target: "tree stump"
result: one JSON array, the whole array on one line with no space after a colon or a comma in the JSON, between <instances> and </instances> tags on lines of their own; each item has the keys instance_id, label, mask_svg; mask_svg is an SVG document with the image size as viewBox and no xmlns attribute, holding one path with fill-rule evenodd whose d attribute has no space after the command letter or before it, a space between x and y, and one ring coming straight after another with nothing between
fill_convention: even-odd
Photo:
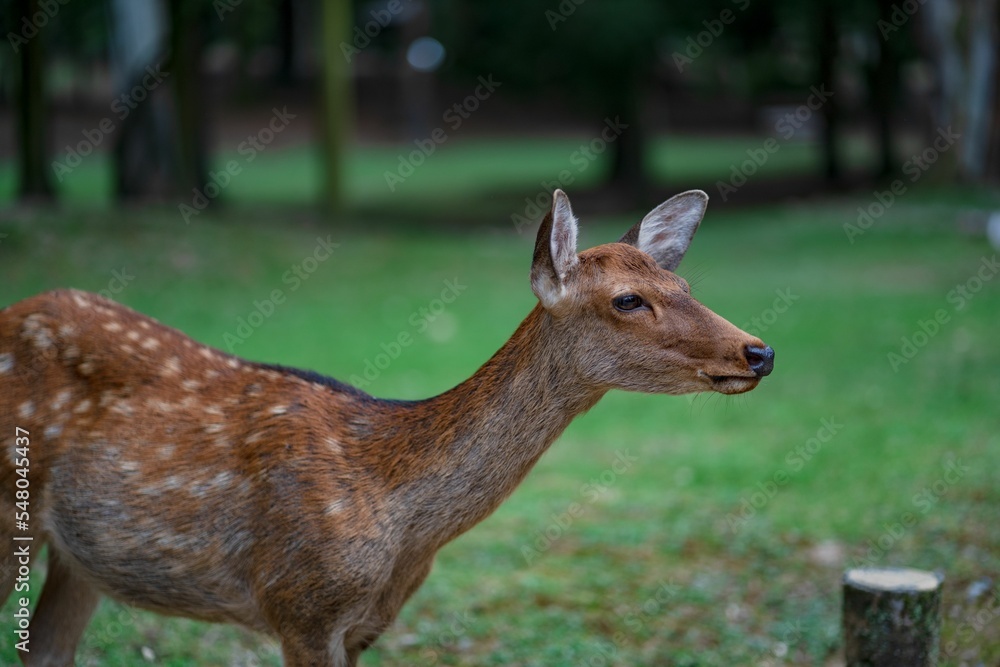
<instances>
[{"instance_id":1,"label":"tree stump","mask_svg":"<svg viewBox=\"0 0 1000 667\"><path fill-rule=\"evenodd\" d=\"M937 664L940 640L941 575L909 568L856 568L845 572L843 587L843 629L847 667L930 667Z\"/></svg>"}]
</instances>

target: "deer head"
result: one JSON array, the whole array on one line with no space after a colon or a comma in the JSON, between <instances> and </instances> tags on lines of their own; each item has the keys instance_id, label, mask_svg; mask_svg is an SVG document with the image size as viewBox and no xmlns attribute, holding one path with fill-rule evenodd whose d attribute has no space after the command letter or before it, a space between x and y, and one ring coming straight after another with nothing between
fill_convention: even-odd
<instances>
[{"instance_id":1,"label":"deer head","mask_svg":"<svg viewBox=\"0 0 1000 667\"><path fill-rule=\"evenodd\" d=\"M545 217L538 232L531 272L531 285L552 325L563 331L571 346L580 379L597 387L653 393L680 394L705 391L734 394L750 391L773 369L774 352L758 338L747 334L694 299L687 282L674 273L705 213L708 197L704 192L694 190L679 194L654 209L618 241L576 253L577 224L566 193L555 190L552 209Z\"/></svg>"}]
</instances>

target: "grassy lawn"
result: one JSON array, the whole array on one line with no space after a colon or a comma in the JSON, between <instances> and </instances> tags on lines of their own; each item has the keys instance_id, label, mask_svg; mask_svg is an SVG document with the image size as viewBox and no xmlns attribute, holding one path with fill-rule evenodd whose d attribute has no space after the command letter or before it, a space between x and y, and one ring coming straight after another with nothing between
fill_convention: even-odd
<instances>
[{"instance_id":1,"label":"grassy lawn","mask_svg":"<svg viewBox=\"0 0 1000 667\"><path fill-rule=\"evenodd\" d=\"M956 218L965 205L991 203L984 194L926 189L912 191L851 244L843 228L868 201L841 200L709 214L680 270L703 302L738 325L753 329L777 351L776 372L755 391L740 397L668 397L613 393L572 425L510 500L491 518L443 550L429 580L362 663L366 665L829 665L839 651L840 577L845 566L862 562L939 570L945 574L943 665L997 664L1000 659L1000 360L1000 278L979 282L974 276L994 253L983 240L956 234ZM56 214L10 214L0 228L0 305L58 285L116 291L115 298L201 340L249 358L307 367L345 379L358 376L403 331L414 340L364 388L377 396L415 398L443 391L468 376L502 344L534 303L527 276L535 230L518 235L501 212L495 227L446 232L318 223L305 216L266 216L243 210L203 214L185 227L174 208L112 213L98 207L77 206ZM241 630L158 617L104 601L85 638L80 665L278 665L275 645ZM538 184L573 146L547 146L525 172L502 166L504 183ZM580 209L583 247L614 240L635 220L598 218ZM309 194L307 158L292 152L270 156L270 170ZM247 337L240 333L239 322L276 288L288 298ZM286 277L329 235L337 250L297 284ZM233 183L233 198L265 188L284 189L256 171ZM369 166L358 199L378 196L381 166ZM448 280L465 287L442 312L434 306ZM409 182L417 199L448 185ZM0 631L10 637L12 604L0 610ZM0 641L0 664L13 664L14 650ZM945 312L933 336L920 333L938 313ZM475 174L487 157L469 154L469 170ZM35 595L45 572L43 559L36 568ZM903 339L914 343L912 358L902 357ZM513 166L516 144L498 162ZM574 501L584 508L573 518L566 514ZM387 156L361 157L382 166Z\"/></svg>"}]
</instances>

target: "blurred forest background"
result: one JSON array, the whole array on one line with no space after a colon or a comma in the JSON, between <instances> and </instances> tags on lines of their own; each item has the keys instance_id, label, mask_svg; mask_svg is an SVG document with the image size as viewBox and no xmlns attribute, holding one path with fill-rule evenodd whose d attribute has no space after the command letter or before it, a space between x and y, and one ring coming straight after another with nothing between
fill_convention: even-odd
<instances>
[{"instance_id":1,"label":"blurred forest background","mask_svg":"<svg viewBox=\"0 0 1000 667\"><path fill-rule=\"evenodd\" d=\"M280 148L310 147L297 184L283 198L315 201L334 207L390 201L407 174L440 145L490 139L517 140L599 133L607 120L618 118L627 127L595 161L591 186L634 205L660 201L662 192L705 179L693 166L700 156L669 140L702 136L721 138L760 134L796 144L815 143L808 164L779 155L786 168L771 169L725 201L743 202L850 187L892 177L911 156L910 148L928 145L943 127L960 137L935 168L936 179L967 183L996 183L1000 176L1000 133L997 6L993 0L819 0L815 2L724 0L693 4L635 0L563 0L557 3L396 0L362 3L303 0L8 0L3 18L9 48L0 54L0 159L4 159L0 195L37 201L71 198L75 189L114 203L160 201L206 188L217 155L233 151L261 126L275 106L294 116L272 139ZM407 145L425 154L380 164L387 185L371 202L352 187L351 172L364 148ZM481 187L499 189L519 168L503 157L477 175ZM73 171L93 153L103 156L101 169L89 179ZM711 174L713 181L733 180L725 167ZM812 106L782 125L804 103ZM810 103L813 90L831 91ZM238 198L223 194L210 203Z\"/></svg>"},{"instance_id":2,"label":"blurred forest background","mask_svg":"<svg viewBox=\"0 0 1000 667\"><path fill-rule=\"evenodd\" d=\"M535 231L556 187L566 189L581 220L581 249L616 239L652 206L683 189L700 188L711 196L708 214L680 270L700 301L775 348L776 370L757 390L739 397L612 394L573 424L499 512L442 551L431 577L362 662L366 665L669 665L840 665L840 582L845 567L904 564L945 574L941 665L1000 666L1000 263L1000 8L997 0L708 0L704 2L633 0L4 0L0 8L0 307L56 286L86 289L120 301L213 346L256 360L317 369L381 397L422 398L460 383L499 348L536 301L527 282ZM104 600L77 655L79 665L279 665L275 643L243 630L155 616ZM0 634L11 636L13 605L0 608ZM12 645L0 640L0 665L18 662ZM46 561L37 560L31 594L40 591Z\"/></svg>"}]
</instances>

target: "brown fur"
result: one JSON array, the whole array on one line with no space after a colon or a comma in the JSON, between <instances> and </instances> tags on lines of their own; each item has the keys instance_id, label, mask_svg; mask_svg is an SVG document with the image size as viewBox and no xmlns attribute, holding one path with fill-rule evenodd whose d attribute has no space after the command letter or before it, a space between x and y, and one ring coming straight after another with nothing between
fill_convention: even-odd
<instances>
[{"instance_id":1,"label":"brown fur","mask_svg":"<svg viewBox=\"0 0 1000 667\"><path fill-rule=\"evenodd\" d=\"M35 555L47 543L51 554L49 576L31 625L32 653L21 655L27 664L72 665L76 644L100 595L166 614L240 624L280 637L287 665L350 665L385 629L428 574L436 550L489 515L510 494L573 417L589 409L611 388L675 394L707 390L735 393L753 388L759 380L749 368L744 348L763 345L693 300L683 281L632 246L616 242L581 253L569 276L555 276L553 258L536 254L536 267L567 295L548 309L538 304L504 346L471 378L442 395L415 402L384 401L320 376L246 361L200 344L146 316L92 294L64 289L35 296L0 311L0 489L0 541L13 543L14 426L30 431L31 530ZM618 312L610 303L623 292L639 293L650 305L648 313ZM13 567L0 571L0 601L14 585Z\"/></svg>"}]
</instances>

